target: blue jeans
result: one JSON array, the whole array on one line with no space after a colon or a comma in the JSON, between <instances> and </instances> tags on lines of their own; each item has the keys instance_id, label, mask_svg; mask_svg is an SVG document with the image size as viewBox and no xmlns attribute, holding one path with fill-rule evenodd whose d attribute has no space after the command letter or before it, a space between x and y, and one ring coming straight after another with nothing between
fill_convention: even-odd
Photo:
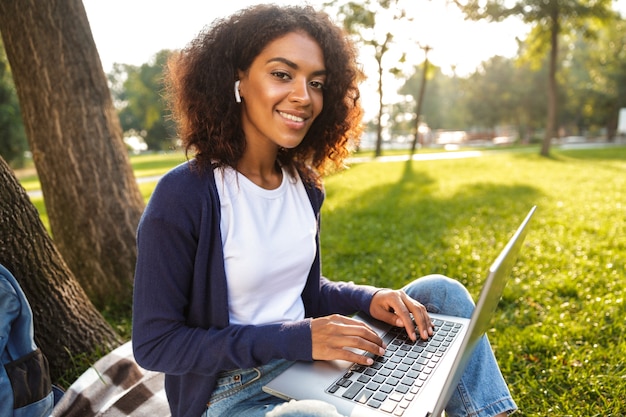
<instances>
[{"instance_id":1,"label":"blue jeans","mask_svg":"<svg viewBox=\"0 0 626 417\"><path fill-rule=\"evenodd\" d=\"M202 417L342 417L332 405L319 401L307 400L287 402L263 392L262 387L289 366L290 362L283 360L276 360L266 365L245 370L239 370L222 373L210 401L210 406ZM500 371L486 336L479 343L446 409L447 416L491 417L504 412L512 412L517 409ZM412 282L403 289L408 295L422 303L431 312L470 318L474 306L473 300L465 288L456 281L440 275L430 275Z\"/></svg>"}]
</instances>

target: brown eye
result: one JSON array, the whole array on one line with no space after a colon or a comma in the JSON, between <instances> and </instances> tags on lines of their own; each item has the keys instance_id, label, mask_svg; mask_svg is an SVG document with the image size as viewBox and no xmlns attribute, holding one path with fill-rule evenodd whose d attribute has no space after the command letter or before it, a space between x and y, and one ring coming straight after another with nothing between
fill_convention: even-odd
<instances>
[{"instance_id":1,"label":"brown eye","mask_svg":"<svg viewBox=\"0 0 626 417\"><path fill-rule=\"evenodd\" d=\"M311 83L310 81L310 86L316 89L323 90L324 88L324 83L320 81L312 81Z\"/></svg>"},{"instance_id":2,"label":"brown eye","mask_svg":"<svg viewBox=\"0 0 626 417\"><path fill-rule=\"evenodd\" d=\"M291 79L290 74L286 73L288 72L280 71L275 71L271 73L273 76L282 80L287 80Z\"/></svg>"}]
</instances>

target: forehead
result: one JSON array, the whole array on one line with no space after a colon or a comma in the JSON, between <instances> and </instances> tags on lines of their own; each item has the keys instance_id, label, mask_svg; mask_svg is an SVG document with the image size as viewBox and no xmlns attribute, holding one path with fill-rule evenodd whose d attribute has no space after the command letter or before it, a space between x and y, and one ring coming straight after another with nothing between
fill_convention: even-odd
<instances>
[{"instance_id":1,"label":"forehead","mask_svg":"<svg viewBox=\"0 0 626 417\"><path fill-rule=\"evenodd\" d=\"M315 70L324 69L324 57L322 49L314 38L304 32L291 32L275 39L266 45L259 55L255 58L255 62L264 65L277 58L285 59L294 62L300 66L305 65L315 67Z\"/></svg>"}]
</instances>

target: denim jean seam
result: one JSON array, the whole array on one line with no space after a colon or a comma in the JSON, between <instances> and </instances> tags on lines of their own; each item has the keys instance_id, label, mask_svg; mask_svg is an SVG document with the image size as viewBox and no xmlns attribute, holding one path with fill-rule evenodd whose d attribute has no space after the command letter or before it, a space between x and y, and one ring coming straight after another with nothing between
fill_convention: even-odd
<instances>
[{"instance_id":1,"label":"denim jean seam","mask_svg":"<svg viewBox=\"0 0 626 417\"><path fill-rule=\"evenodd\" d=\"M495 401L488 405L476 411L469 416L472 417L474 416L479 417L485 410L498 408L497 413L506 412L507 416L514 414L518 409L509 407L514 407L512 403L512 399L509 397L503 397ZM502 412L498 409L502 408ZM502 407L499 407L500 404Z\"/></svg>"},{"instance_id":2,"label":"denim jean seam","mask_svg":"<svg viewBox=\"0 0 626 417\"><path fill-rule=\"evenodd\" d=\"M262 375L261 371L257 368L252 368L252 370L256 372L257 375L249 381L243 383L238 386L218 394L207 403L207 409L211 405L215 404L222 400L227 398L241 391L247 387L260 379Z\"/></svg>"},{"instance_id":3,"label":"denim jean seam","mask_svg":"<svg viewBox=\"0 0 626 417\"><path fill-rule=\"evenodd\" d=\"M466 412L468 412L467 416L471 416L475 414L474 413L475 408L474 408L470 397L463 381L459 381L457 387L458 392Z\"/></svg>"},{"instance_id":4,"label":"denim jean seam","mask_svg":"<svg viewBox=\"0 0 626 417\"><path fill-rule=\"evenodd\" d=\"M505 412L509 415L512 415L517 410L514 406L511 397L507 396L502 397L495 401L479 409L476 408L473 404L464 383L459 381L457 388L462 402L468 417L480 417L486 409L492 409L501 404L503 405L501 412Z\"/></svg>"}]
</instances>

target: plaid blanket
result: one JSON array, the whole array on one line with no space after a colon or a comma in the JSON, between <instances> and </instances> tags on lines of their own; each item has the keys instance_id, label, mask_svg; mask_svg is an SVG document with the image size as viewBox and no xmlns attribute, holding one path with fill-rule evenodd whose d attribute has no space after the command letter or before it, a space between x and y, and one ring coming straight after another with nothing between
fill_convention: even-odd
<instances>
[{"instance_id":1,"label":"plaid blanket","mask_svg":"<svg viewBox=\"0 0 626 417\"><path fill-rule=\"evenodd\" d=\"M68 389L62 398L52 411L51 417L110 417L135 416L161 416L166 417L171 416L164 389L164 374L148 371L138 366L133 357L131 342L127 342L113 351L100 359L90 368L81 375Z\"/></svg>"}]
</instances>

